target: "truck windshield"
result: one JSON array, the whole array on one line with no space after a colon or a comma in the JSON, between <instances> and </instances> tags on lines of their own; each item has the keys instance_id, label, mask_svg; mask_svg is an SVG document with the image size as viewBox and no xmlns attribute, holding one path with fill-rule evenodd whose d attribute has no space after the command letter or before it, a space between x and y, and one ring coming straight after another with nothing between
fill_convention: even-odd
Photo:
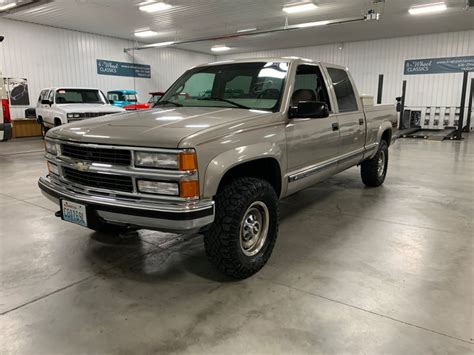
<instances>
[{"instance_id":1,"label":"truck windshield","mask_svg":"<svg viewBox=\"0 0 474 355\"><path fill-rule=\"evenodd\" d=\"M288 62L256 62L254 63L244 63L226 64L195 68L187 72L179 79L173 85L155 106L163 106L167 105L189 107L223 107L247 109L254 109L274 111L278 110L288 70Z\"/></svg>"},{"instance_id":2,"label":"truck windshield","mask_svg":"<svg viewBox=\"0 0 474 355\"><path fill-rule=\"evenodd\" d=\"M108 92L108 98L109 100L118 101L137 102L138 100L137 95L135 94L126 94L119 92Z\"/></svg>"},{"instance_id":3,"label":"truck windshield","mask_svg":"<svg viewBox=\"0 0 474 355\"><path fill-rule=\"evenodd\" d=\"M105 104L106 102L105 98L102 93L98 90L84 89L58 89L56 92L56 104L73 104L90 103Z\"/></svg>"}]
</instances>

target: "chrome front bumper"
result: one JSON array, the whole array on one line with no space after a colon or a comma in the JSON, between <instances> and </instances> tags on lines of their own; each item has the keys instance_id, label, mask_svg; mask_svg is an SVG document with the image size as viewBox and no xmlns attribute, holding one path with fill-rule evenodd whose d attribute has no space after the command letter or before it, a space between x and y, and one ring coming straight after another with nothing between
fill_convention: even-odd
<instances>
[{"instance_id":1,"label":"chrome front bumper","mask_svg":"<svg viewBox=\"0 0 474 355\"><path fill-rule=\"evenodd\" d=\"M138 200L116 198L104 196L83 194L68 188L62 184L58 184L47 176L39 178L38 185L44 195L59 206L61 198L86 205L89 211L103 221L115 224L126 225L136 228L141 228L180 233L193 233L210 224L214 221L214 201L202 201L182 202L176 203Z\"/></svg>"}]
</instances>

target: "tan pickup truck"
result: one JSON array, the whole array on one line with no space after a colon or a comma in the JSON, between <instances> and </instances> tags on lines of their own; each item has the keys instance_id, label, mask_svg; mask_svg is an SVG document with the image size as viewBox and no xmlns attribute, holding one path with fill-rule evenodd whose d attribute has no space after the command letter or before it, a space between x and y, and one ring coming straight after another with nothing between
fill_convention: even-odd
<instances>
[{"instance_id":1,"label":"tan pickup truck","mask_svg":"<svg viewBox=\"0 0 474 355\"><path fill-rule=\"evenodd\" d=\"M278 200L349 168L360 165L362 180L367 186L376 187L383 183L387 172L388 150L397 121L395 105L374 106L369 96L361 98L347 69L339 66L294 58L266 58L260 59L215 62L190 69L174 82L153 110L124 113L91 119L58 127L49 131L46 138L46 158L50 174L39 179L39 186L45 195L61 206L57 214L63 219L98 231L117 232L124 228L135 229L143 228L182 233L203 233L206 251L211 262L226 274L236 278L245 278L257 272L269 259L277 237L278 223Z\"/></svg>"}]
</instances>

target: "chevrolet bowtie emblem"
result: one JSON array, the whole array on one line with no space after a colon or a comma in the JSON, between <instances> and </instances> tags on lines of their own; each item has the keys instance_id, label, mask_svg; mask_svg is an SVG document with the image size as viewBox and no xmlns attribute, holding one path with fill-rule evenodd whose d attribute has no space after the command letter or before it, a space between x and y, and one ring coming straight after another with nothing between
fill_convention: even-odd
<instances>
[{"instance_id":1,"label":"chevrolet bowtie emblem","mask_svg":"<svg viewBox=\"0 0 474 355\"><path fill-rule=\"evenodd\" d=\"M74 164L74 168L77 170L81 171L85 171L89 170L90 166L91 165L83 162L77 162Z\"/></svg>"}]
</instances>

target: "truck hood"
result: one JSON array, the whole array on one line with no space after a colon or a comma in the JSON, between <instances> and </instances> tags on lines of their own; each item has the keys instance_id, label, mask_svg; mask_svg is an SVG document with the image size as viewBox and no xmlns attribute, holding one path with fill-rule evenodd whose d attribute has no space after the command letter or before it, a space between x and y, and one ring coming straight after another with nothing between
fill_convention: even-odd
<instances>
[{"instance_id":1,"label":"truck hood","mask_svg":"<svg viewBox=\"0 0 474 355\"><path fill-rule=\"evenodd\" d=\"M164 108L141 111L128 112L88 119L55 128L48 132L48 137L69 141L119 145L140 146L161 148L177 148L181 140L202 130L207 130L236 121L257 116L268 115L269 112L231 108L181 107L179 108Z\"/></svg>"},{"instance_id":2,"label":"truck hood","mask_svg":"<svg viewBox=\"0 0 474 355\"><path fill-rule=\"evenodd\" d=\"M58 109L64 110L65 112L70 113L94 112L122 112L121 108L108 104L61 104L57 105Z\"/></svg>"}]
</instances>

